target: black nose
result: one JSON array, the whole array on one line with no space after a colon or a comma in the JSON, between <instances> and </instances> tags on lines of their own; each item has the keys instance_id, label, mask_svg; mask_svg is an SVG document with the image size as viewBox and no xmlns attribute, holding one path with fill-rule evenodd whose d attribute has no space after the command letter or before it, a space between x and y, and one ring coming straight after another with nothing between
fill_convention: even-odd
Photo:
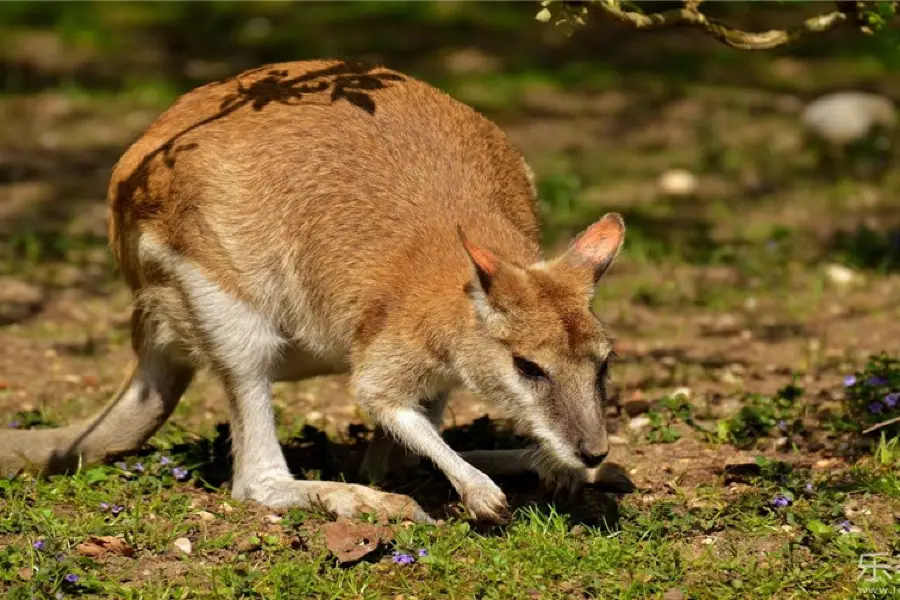
<instances>
[{"instance_id":1,"label":"black nose","mask_svg":"<svg viewBox=\"0 0 900 600\"><path fill-rule=\"evenodd\" d=\"M579 446L579 456L582 462L589 468L596 467L601 464L608 454L608 448L605 443L601 447L597 445L581 443Z\"/></svg>"}]
</instances>

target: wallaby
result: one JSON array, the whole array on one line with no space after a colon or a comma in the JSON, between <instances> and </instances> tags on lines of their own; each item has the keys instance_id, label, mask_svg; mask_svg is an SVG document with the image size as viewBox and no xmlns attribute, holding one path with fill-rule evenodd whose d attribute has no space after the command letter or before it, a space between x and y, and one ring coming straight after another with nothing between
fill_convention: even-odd
<instances>
[{"instance_id":1,"label":"wallaby","mask_svg":"<svg viewBox=\"0 0 900 600\"><path fill-rule=\"evenodd\" d=\"M378 425L363 468L377 482L391 467L397 449L430 459L447 477L475 518L502 523L509 514L505 495L488 475L534 469L554 481L574 485L595 481L609 449L605 422L606 380L613 345L591 306L596 284L619 252L626 228L619 214L608 214L581 233L565 252L552 259L542 258L537 198L531 170L500 128L471 108L415 78L385 68L340 61L305 61L270 65L198 88L182 96L129 148L114 167L108 191L110 248L133 294L132 345L136 358L130 377L102 412L62 429L0 432L0 470L8 473L30 468L45 473L64 472L139 449L171 414L197 369L209 368L222 380L229 402L233 455L232 496L274 507L297 506L349 517L366 512L430 523L432 519L412 498L357 484L294 480L276 437L271 397L272 383L349 371L353 395ZM457 453L443 440L438 430L449 390L460 385L495 401L537 441L537 449Z\"/></svg>"}]
</instances>

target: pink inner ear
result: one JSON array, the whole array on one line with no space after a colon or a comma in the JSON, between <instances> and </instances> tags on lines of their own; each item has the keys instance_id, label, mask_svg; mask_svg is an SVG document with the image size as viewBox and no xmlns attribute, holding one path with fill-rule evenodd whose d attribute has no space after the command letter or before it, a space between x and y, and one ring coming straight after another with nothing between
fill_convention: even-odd
<instances>
[{"instance_id":1,"label":"pink inner ear","mask_svg":"<svg viewBox=\"0 0 900 600\"><path fill-rule=\"evenodd\" d=\"M587 229L575 242L574 248L577 253L594 265L601 265L612 259L620 246L624 236L624 222L617 213L605 216L599 221Z\"/></svg>"},{"instance_id":2,"label":"pink inner ear","mask_svg":"<svg viewBox=\"0 0 900 600\"><path fill-rule=\"evenodd\" d=\"M478 268L487 274L492 276L496 274L497 269L499 265L499 259L492 253L475 245L467 239L463 239L463 243L471 258Z\"/></svg>"}]
</instances>

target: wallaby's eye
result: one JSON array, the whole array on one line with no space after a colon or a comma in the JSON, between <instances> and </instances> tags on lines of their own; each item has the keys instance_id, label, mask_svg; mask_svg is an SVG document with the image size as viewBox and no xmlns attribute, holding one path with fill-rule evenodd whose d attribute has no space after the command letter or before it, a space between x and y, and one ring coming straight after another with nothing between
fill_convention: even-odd
<instances>
[{"instance_id":1,"label":"wallaby's eye","mask_svg":"<svg viewBox=\"0 0 900 600\"><path fill-rule=\"evenodd\" d=\"M616 355L614 352L610 352L602 363L600 363L597 369L597 386L604 386L608 377L609 367L611 362L616 359Z\"/></svg>"},{"instance_id":2,"label":"wallaby's eye","mask_svg":"<svg viewBox=\"0 0 900 600\"><path fill-rule=\"evenodd\" d=\"M514 356L513 358L515 367L523 377L535 380L548 378L546 373L535 363L519 356Z\"/></svg>"},{"instance_id":3,"label":"wallaby's eye","mask_svg":"<svg viewBox=\"0 0 900 600\"><path fill-rule=\"evenodd\" d=\"M606 380L608 373L609 364L609 360L605 360L598 368L597 373L597 380L598 384L603 384Z\"/></svg>"}]
</instances>

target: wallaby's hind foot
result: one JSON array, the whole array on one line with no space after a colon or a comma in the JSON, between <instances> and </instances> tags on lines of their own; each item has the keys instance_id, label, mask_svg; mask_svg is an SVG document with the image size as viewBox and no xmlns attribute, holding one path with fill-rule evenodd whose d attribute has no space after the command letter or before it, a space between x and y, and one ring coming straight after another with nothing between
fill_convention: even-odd
<instances>
[{"instance_id":1,"label":"wallaby's hind foot","mask_svg":"<svg viewBox=\"0 0 900 600\"><path fill-rule=\"evenodd\" d=\"M336 517L358 518L365 514L375 514L380 521L395 519L410 520L418 523L433 524L434 520L428 515L416 501L405 495L384 492L366 486L337 482L296 480L289 477L266 481L255 486L243 487L243 491L236 490L233 496L239 500L253 500L272 508L283 508L294 507L306 510L317 510Z\"/></svg>"},{"instance_id":2,"label":"wallaby's hind foot","mask_svg":"<svg viewBox=\"0 0 900 600\"><path fill-rule=\"evenodd\" d=\"M192 378L194 370L176 362L162 350L142 347L130 374L111 401L101 410L87 419L62 428L18 431L14 430L0 431L0 474L11 474L26 470L48 475L71 472L81 467L104 462L115 456L138 450L159 428L171 414Z\"/></svg>"}]
</instances>

